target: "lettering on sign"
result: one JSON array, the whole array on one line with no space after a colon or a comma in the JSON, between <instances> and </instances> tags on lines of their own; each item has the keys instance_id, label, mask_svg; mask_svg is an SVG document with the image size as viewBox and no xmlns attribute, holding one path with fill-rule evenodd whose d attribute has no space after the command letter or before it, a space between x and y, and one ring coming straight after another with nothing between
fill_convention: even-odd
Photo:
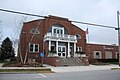
<instances>
[{"instance_id":1,"label":"lettering on sign","mask_svg":"<svg viewBox=\"0 0 120 80\"><path fill-rule=\"evenodd\" d=\"M103 49L112 50L115 48L111 48L109 47L103 46Z\"/></svg>"}]
</instances>

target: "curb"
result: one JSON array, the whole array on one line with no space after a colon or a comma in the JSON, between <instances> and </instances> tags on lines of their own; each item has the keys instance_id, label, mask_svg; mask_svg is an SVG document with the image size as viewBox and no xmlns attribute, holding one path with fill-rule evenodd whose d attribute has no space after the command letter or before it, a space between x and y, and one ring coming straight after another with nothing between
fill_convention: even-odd
<instances>
[{"instance_id":1,"label":"curb","mask_svg":"<svg viewBox=\"0 0 120 80\"><path fill-rule=\"evenodd\" d=\"M38 69L33 69L35 68L31 69L0 69L0 74L9 74L7 73L12 74L19 74L24 73L29 74L33 73L31 74L36 73L54 73L53 70L52 72L50 68Z\"/></svg>"},{"instance_id":2,"label":"curb","mask_svg":"<svg viewBox=\"0 0 120 80\"><path fill-rule=\"evenodd\" d=\"M111 70L120 70L120 68L111 68Z\"/></svg>"}]
</instances>

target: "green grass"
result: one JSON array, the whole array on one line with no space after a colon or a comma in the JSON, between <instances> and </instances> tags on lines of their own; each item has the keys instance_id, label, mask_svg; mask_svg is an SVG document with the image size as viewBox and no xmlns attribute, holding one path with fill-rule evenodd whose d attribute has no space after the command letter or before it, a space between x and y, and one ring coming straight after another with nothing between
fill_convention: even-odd
<instances>
[{"instance_id":1,"label":"green grass","mask_svg":"<svg viewBox=\"0 0 120 80\"><path fill-rule=\"evenodd\" d=\"M43 69L0 69L0 72L21 72L34 73L32 72L37 73L51 73L52 72L51 69L47 68Z\"/></svg>"}]
</instances>

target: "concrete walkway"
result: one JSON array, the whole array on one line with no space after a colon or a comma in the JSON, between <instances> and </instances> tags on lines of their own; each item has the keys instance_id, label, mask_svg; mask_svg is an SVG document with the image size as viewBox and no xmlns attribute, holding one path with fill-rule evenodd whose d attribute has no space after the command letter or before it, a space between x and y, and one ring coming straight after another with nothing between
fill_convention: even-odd
<instances>
[{"instance_id":1,"label":"concrete walkway","mask_svg":"<svg viewBox=\"0 0 120 80\"><path fill-rule=\"evenodd\" d=\"M57 72L70 72L81 71L85 71L98 70L111 70L113 68L120 68L118 65L102 65L98 66L94 65L84 66L74 66L60 67L55 67L47 65L45 65L46 67L51 69L52 71Z\"/></svg>"},{"instance_id":2,"label":"concrete walkway","mask_svg":"<svg viewBox=\"0 0 120 80\"><path fill-rule=\"evenodd\" d=\"M102 65L98 66L94 65L84 66L69 66L63 67L65 66L61 67L56 67L44 64L45 67L2 67L2 65L0 62L0 69L51 69L51 71L56 72L70 72L81 71L85 71L98 70L111 70L113 68L120 68L118 65Z\"/></svg>"}]
</instances>

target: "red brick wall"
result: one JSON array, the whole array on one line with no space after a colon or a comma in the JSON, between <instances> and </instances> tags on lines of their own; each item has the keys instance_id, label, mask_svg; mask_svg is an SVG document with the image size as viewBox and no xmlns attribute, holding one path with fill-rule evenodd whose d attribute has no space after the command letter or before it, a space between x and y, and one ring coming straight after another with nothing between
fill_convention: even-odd
<instances>
[{"instance_id":1,"label":"red brick wall","mask_svg":"<svg viewBox=\"0 0 120 80\"><path fill-rule=\"evenodd\" d=\"M87 55L89 56L89 60L90 60L94 59L94 55L93 57L94 53L92 52L97 51L101 51L102 53L102 59L106 59L105 52L106 51L111 51L112 53L112 59L115 59L116 56L115 53L118 52L118 46L112 45L108 45L94 44L87 44Z\"/></svg>"},{"instance_id":2,"label":"red brick wall","mask_svg":"<svg viewBox=\"0 0 120 80\"><path fill-rule=\"evenodd\" d=\"M46 57L45 63L50 65L58 67L56 66L60 66L59 59L58 57Z\"/></svg>"}]
</instances>

